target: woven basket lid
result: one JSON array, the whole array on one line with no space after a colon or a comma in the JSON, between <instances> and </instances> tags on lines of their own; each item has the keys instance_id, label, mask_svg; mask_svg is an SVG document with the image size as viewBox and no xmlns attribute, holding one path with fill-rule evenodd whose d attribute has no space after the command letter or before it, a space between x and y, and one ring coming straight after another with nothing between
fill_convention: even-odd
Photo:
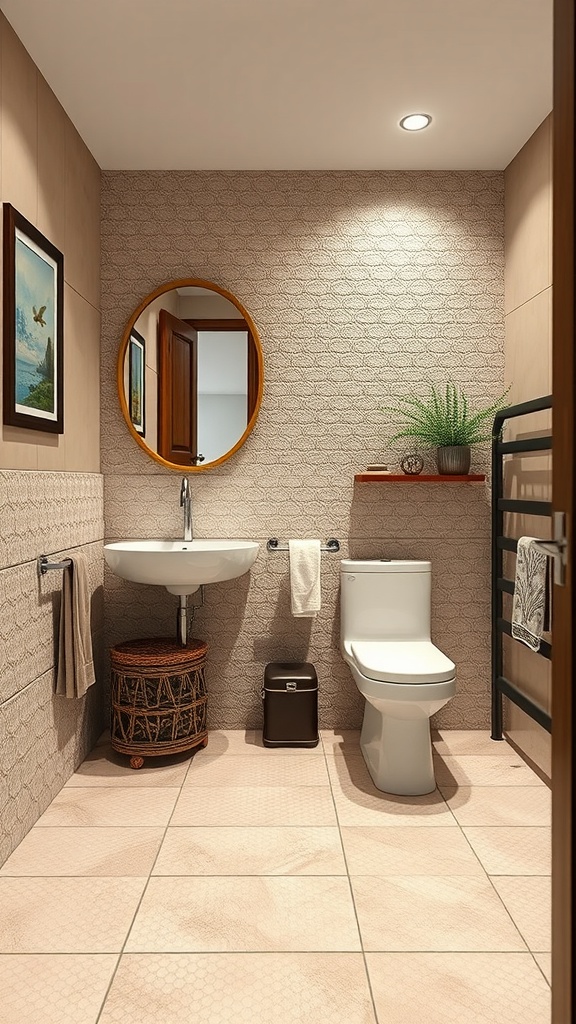
<instances>
[{"instance_id":1,"label":"woven basket lid","mask_svg":"<svg viewBox=\"0 0 576 1024\"><path fill-rule=\"evenodd\" d=\"M184 648L177 640L170 638L148 638L128 641L123 642L111 648L111 658L116 665L135 666L179 666L188 665L205 658L209 646L204 641L197 639L190 639Z\"/></svg>"}]
</instances>

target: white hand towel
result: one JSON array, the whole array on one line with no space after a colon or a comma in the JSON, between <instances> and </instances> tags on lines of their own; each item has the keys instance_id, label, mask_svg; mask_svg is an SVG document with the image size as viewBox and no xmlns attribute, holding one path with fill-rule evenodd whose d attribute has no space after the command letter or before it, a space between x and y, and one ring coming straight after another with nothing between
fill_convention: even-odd
<instances>
[{"instance_id":1,"label":"white hand towel","mask_svg":"<svg viewBox=\"0 0 576 1024\"><path fill-rule=\"evenodd\" d=\"M90 597L88 587L87 570L83 555L77 553L71 560L72 564L70 568L63 571L63 582L60 615L56 693L69 698L78 698L84 695L87 690L95 681L90 625Z\"/></svg>"},{"instance_id":2,"label":"white hand towel","mask_svg":"<svg viewBox=\"0 0 576 1024\"><path fill-rule=\"evenodd\" d=\"M289 540L291 603L292 614L297 617L315 617L321 606L321 586L320 579L321 549L320 540Z\"/></svg>"},{"instance_id":3,"label":"white hand towel","mask_svg":"<svg viewBox=\"0 0 576 1024\"><path fill-rule=\"evenodd\" d=\"M534 547L535 538L523 537L518 540L517 549L515 583L512 616L512 636L534 651L539 651L544 625L546 607L548 556Z\"/></svg>"}]
</instances>

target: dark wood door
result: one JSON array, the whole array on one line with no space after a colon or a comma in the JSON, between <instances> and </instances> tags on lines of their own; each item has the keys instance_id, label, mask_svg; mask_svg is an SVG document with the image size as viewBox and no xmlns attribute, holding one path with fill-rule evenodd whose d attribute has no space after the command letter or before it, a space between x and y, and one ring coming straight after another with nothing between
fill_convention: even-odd
<instances>
[{"instance_id":1,"label":"dark wood door","mask_svg":"<svg viewBox=\"0 0 576 1024\"><path fill-rule=\"evenodd\" d=\"M185 466L197 465L197 330L162 308L159 314L159 368L158 449L161 456L168 461Z\"/></svg>"},{"instance_id":2,"label":"dark wood door","mask_svg":"<svg viewBox=\"0 0 576 1024\"><path fill-rule=\"evenodd\" d=\"M554 55L553 246L553 504L555 511L566 513L567 561L565 586L554 587L552 718L552 848L552 1024L570 1024L575 1018L573 963L575 947L574 882L574 798L575 794L574 715L576 704L573 697L574 675L573 633L575 618L573 576L573 528L575 475L574 449L575 365L574 361L575 303L575 123L575 0L554 0Z\"/></svg>"}]
</instances>

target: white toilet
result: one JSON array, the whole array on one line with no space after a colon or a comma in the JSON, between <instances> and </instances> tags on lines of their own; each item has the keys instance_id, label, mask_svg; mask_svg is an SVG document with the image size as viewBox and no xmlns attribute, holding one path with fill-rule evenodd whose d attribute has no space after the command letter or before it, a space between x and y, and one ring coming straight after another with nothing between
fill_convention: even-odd
<instances>
[{"instance_id":1,"label":"white toilet","mask_svg":"<svg viewBox=\"0 0 576 1024\"><path fill-rule=\"evenodd\" d=\"M366 700L360 744L363 755L376 787L388 793L404 795L419 795L432 792L435 787L429 719L455 695L455 664L430 641L431 589L431 563L426 561L383 560L342 560L341 565L341 650L359 690Z\"/></svg>"}]
</instances>

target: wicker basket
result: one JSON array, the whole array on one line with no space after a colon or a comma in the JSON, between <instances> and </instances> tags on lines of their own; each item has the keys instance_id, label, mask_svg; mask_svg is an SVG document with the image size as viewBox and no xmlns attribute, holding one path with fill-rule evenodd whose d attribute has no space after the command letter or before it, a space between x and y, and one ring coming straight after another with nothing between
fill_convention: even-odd
<instances>
[{"instance_id":1,"label":"wicker basket","mask_svg":"<svg viewBox=\"0 0 576 1024\"><path fill-rule=\"evenodd\" d=\"M111 648L111 743L114 750L130 756L131 768L141 768L145 758L177 753L207 743L207 697L204 671L208 644L193 638L184 648L171 638L153 638L125 642Z\"/></svg>"}]
</instances>

